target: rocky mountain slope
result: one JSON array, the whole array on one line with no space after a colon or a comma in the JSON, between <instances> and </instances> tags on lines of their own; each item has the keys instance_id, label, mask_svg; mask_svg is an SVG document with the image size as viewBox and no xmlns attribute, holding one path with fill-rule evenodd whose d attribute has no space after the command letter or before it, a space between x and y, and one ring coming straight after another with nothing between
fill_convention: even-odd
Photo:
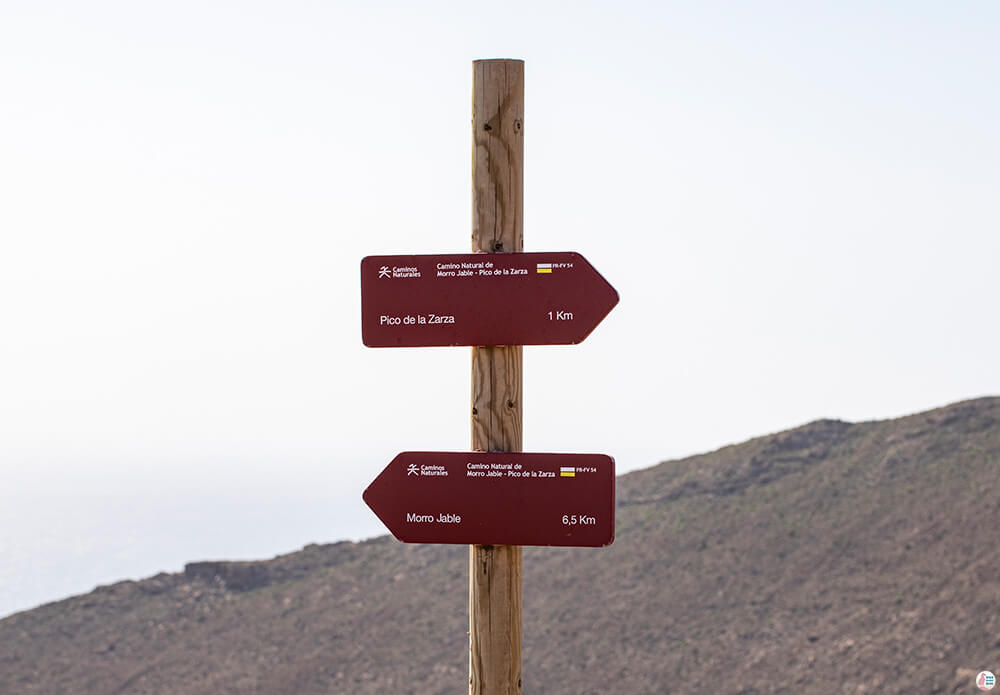
<instances>
[{"instance_id":1,"label":"rocky mountain slope","mask_svg":"<svg viewBox=\"0 0 1000 695\"><path fill-rule=\"evenodd\" d=\"M973 693L975 672L1000 666L1000 398L985 398L891 421L852 424L827 420L620 477L616 542L606 549L525 548L523 690L527 694L638 693ZM0 693L165 694L464 693L467 667L467 548L404 544L383 536L366 542L313 546L269 561L248 563L206 562L189 564L184 572L103 587L89 593L0 620Z\"/></svg>"}]
</instances>

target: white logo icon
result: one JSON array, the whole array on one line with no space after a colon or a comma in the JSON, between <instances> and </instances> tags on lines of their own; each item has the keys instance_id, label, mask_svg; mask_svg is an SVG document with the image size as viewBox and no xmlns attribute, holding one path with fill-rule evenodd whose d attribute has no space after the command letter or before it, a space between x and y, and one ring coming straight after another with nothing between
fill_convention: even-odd
<instances>
[{"instance_id":1,"label":"white logo icon","mask_svg":"<svg viewBox=\"0 0 1000 695\"><path fill-rule=\"evenodd\" d=\"M979 689L983 691L988 691L993 689L996 684L996 679L993 673L989 671L982 671L977 675L976 684Z\"/></svg>"},{"instance_id":2,"label":"white logo icon","mask_svg":"<svg viewBox=\"0 0 1000 695\"><path fill-rule=\"evenodd\" d=\"M418 475L418 468L416 464L409 464L407 471L407 476L414 475Z\"/></svg>"},{"instance_id":3,"label":"white logo icon","mask_svg":"<svg viewBox=\"0 0 1000 695\"><path fill-rule=\"evenodd\" d=\"M379 270L379 278L387 277L386 278L390 277L390 270L388 266L381 266Z\"/></svg>"}]
</instances>

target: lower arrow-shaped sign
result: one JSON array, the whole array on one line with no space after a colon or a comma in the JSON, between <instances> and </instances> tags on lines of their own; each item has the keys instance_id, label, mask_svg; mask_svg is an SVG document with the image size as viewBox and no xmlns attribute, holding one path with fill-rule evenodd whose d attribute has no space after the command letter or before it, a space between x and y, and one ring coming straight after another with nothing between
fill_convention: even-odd
<instances>
[{"instance_id":1,"label":"lower arrow-shaped sign","mask_svg":"<svg viewBox=\"0 0 1000 695\"><path fill-rule=\"evenodd\" d=\"M614 542L614 460L607 455L522 453L405 452L397 455L365 491L363 499L399 541L433 543L601 547Z\"/></svg>"}]
</instances>

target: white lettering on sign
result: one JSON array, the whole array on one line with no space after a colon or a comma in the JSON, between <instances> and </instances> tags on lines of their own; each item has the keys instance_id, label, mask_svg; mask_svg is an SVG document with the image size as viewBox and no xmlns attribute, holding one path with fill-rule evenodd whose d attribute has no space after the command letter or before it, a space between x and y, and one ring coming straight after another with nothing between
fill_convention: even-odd
<instances>
[{"instance_id":1,"label":"white lettering on sign","mask_svg":"<svg viewBox=\"0 0 1000 695\"><path fill-rule=\"evenodd\" d=\"M454 315L445 315L433 313L425 314L401 316L380 315L379 320L379 326L399 326L404 325L408 326L417 325L446 324L456 324L456 319Z\"/></svg>"},{"instance_id":2,"label":"white lettering on sign","mask_svg":"<svg viewBox=\"0 0 1000 695\"><path fill-rule=\"evenodd\" d=\"M457 278L468 277L499 277L528 276L530 272L529 268L521 267L495 267L493 262L486 261L482 262L470 262L436 263L436 276L440 278L453 277ZM538 265L544 265L544 269L540 268L538 272L551 273L553 269L572 268L574 263L552 263Z\"/></svg>"},{"instance_id":3,"label":"white lettering on sign","mask_svg":"<svg viewBox=\"0 0 1000 695\"><path fill-rule=\"evenodd\" d=\"M490 479L488 478L514 478L526 480L534 478L553 478L557 477L555 472L544 470L528 470L520 463L507 463L499 461L476 463L466 461L466 477ZM578 467L573 470L581 473L590 472L597 473L596 467Z\"/></svg>"},{"instance_id":4,"label":"white lettering on sign","mask_svg":"<svg viewBox=\"0 0 1000 695\"><path fill-rule=\"evenodd\" d=\"M394 266L392 269L392 278L418 278L422 276L418 268L410 266Z\"/></svg>"},{"instance_id":5,"label":"white lettering on sign","mask_svg":"<svg viewBox=\"0 0 1000 695\"><path fill-rule=\"evenodd\" d=\"M447 476L448 473L444 466L440 465L426 464L420 465L420 474L423 476Z\"/></svg>"},{"instance_id":6,"label":"white lettering on sign","mask_svg":"<svg viewBox=\"0 0 1000 695\"><path fill-rule=\"evenodd\" d=\"M439 514L436 519L433 514L415 514L408 511L406 518L407 523L461 523L461 518L459 514L443 513Z\"/></svg>"},{"instance_id":7,"label":"white lettering on sign","mask_svg":"<svg viewBox=\"0 0 1000 695\"><path fill-rule=\"evenodd\" d=\"M467 477L485 477L489 468L489 464L467 462Z\"/></svg>"},{"instance_id":8,"label":"white lettering on sign","mask_svg":"<svg viewBox=\"0 0 1000 695\"><path fill-rule=\"evenodd\" d=\"M570 515L562 515L562 523L565 525L596 525L597 521L596 517L585 514L574 514Z\"/></svg>"}]
</instances>

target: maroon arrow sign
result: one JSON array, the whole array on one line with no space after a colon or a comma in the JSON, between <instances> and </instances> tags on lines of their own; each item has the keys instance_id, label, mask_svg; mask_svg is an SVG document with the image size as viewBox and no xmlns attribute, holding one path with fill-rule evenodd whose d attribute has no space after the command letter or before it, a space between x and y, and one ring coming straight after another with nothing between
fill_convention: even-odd
<instances>
[{"instance_id":1,"label":"maroon arrow sign","mask_svg":"<svg viewBox=\"0 0 1000 695\"><path fill-rule=\"evenodd\" d=\"M364 500L398 540L403 542L473 544L600 547L613 543L615 523L614 460L607 455L585 454L422 452L404 452L395 457L363 494Z\"/></svg>"},{"instance_id":2,"label":"maroon arrow sign","mask_svg":"<svg viewBox=\"0 0 1000 695\"><path fill-rule=\"evenodd\" d=\"M391 256L368 256L361 261L362 334L364 344L371 347L574 344L582 341L619 301L616 290L579 254L571 252L550 253L468 254Z\"/></svg>"}]
</instances>

